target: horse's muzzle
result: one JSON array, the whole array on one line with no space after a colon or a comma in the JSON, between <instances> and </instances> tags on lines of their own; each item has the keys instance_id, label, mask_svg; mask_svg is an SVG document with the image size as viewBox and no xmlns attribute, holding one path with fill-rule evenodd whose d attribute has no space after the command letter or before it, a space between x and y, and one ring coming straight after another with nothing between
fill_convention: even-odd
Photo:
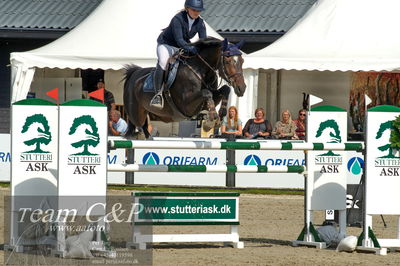
<instances>
[{"instance_id":1,"label":"horse's muzzle","mask_svg":"<svg viewBox=\"0 0 400 266\"><path fill-rule=\"evenodd\" d=\"M234 90L236 95L239 97L243 96L246 90L246 86L247 87L245 83L241 84L234 84L237 86L234 86Z\"/></svg>"}]
</instances>

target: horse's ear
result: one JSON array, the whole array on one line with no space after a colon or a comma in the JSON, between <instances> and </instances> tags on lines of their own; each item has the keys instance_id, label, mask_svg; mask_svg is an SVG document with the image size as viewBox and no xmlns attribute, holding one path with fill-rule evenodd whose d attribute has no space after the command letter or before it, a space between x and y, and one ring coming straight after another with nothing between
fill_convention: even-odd
<instances>
[{"instance_id":1,"label":"horse's ear","mask_svg":"<svg viewBox=\"0 0 400 266\"><path fill-rule=\"evenodd\" d=\"M222 45L222 49L223 51L227 50L228 46L228 42L227 38L224 38Z\"/></svg>"},{"instance_id":2,"label":"horse's ear","mask_svg":"<svg viewBox=\"0 0 400 266\"><path fill-rule=\"evenodd\" d=\"M240 42L235 45L239 50L245 43L244 39L243 41L242 39Z\"/></svg>"}]
</instances>

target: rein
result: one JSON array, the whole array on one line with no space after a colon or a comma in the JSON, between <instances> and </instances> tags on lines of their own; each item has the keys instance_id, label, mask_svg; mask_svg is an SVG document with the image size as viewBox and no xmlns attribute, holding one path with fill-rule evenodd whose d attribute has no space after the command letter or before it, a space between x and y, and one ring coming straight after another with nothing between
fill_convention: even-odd
<instances>
[{"instance_id":1,"label":"rein","mask_svg":"<svg viewBox=\"0 0 400 266\"><path fill-rule=\"evenodd\" d=\"M182 54L181 53L181 57L186 58L192 58L196 56L212 71L216 74L215 78L216 77L214 81L218 79L218 75L217 75L219 68L221 64L221 57L223 62L221 67L223 76L224 77L220 77L224 79L228 82L228 84L232 86L232 83L230 79L235 76L238 75L242 74L242 71L234 73L235 74L229 75L227 74L224 66L226 62L223 53L218 59L216 67L214 68L198 54L197 54L193 56L186 56ZM201 76L196 72L194 68L182 60L183 63L191 70L207 89L211 90L211 88L206 84ZM221 80L218 86L222 83L222 80Z\"/></svg>"},{"instance_id":2,"label":"rein","mask_svg":"<svg viewBox=\"0 0 400 266\"><path fill-rule=\"evenodd\" d=\"M185 61L183 60L179 60L188 67L195 75L208 90L211 90L211 88L205 83L203 78L198 74L194 68ZM182 57L186 58L190 58L192 57L186 56L181 55L183 56Z\"/></svg>"}]
</instances>

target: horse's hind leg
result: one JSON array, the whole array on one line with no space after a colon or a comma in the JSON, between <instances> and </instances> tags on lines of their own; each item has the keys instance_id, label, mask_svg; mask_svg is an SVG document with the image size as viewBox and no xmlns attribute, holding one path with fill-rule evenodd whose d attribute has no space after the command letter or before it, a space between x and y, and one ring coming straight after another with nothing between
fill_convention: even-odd
<instances>
[{"instance_id":1,"label":"horse's hind leg","mask_svg":"<svg viewBox=\"0 0 400 266\"><path fill-rule=\"evenodd\" d=\"M134 124L129 120L131 119L128 119L128 129L125 135L127 137L133 137L133 136L135 132L135 128L136 128Z\"/></svg>"},{"instance_id":2,"label":"horse's hind leg","mask_svg":"<svg viewBox=\"0 0 400 266\"><path fill-rule=\"evenodd\" d=\"M152 139L150 135L150 133L148 129L149 122L148 120L150 119L146 118L145 122L142 128L145 135L145 138L148 139Z\"/></svg>"},{"instance_id":3,"label":"horse's hind leg","mask_svg":"<svg viewBox=\"0 0 400 266\"><path fill-rule=\"evenodd\" d=\"M149 131L148 130L148 111L146 111L143 107L139 106L137 106L137 108L135 110L135 116L133 119L134 124L138 126L136 127L141 127L145 136L146 139L148 139L150 135Z\"/></svg>"}]
</instances>

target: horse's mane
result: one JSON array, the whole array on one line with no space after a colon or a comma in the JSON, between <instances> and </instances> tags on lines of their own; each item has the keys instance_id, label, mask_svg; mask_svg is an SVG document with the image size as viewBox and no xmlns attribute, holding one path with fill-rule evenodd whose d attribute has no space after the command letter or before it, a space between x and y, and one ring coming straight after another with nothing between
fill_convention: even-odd
<instances>
[{"instance_id":1,"label":"horse's mane","mask_svg":"<svg viewBox=\"0 0 400 266\"><path fill-rule=\"evenodd\" d=\"M206 37L208 38L201 39L194 43L190 44L190 45L194 46L200 50L205 48L212 47L221 47L222 45L222 41L216 38L212 37Z\"/></svg>"}]
</instances>

